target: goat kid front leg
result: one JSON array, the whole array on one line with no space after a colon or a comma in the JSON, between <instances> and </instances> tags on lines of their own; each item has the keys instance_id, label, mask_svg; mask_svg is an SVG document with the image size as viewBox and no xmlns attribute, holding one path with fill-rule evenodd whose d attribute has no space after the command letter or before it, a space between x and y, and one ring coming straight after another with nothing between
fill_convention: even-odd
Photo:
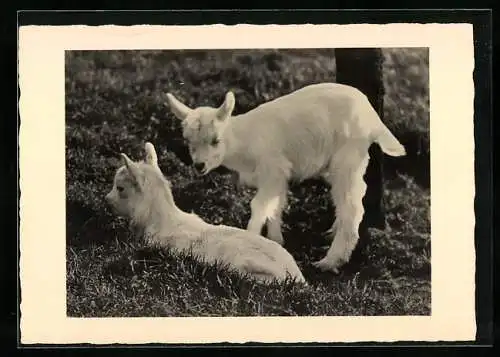
<instances>
[{"instance_id":1,"label":"goat kid front leg","mask_svg":"<svg viewBox=\"0 0 500 357\"><path fill-rule=\"evenodd\" d=\"M282 245L284 244L284 240L282 232L282 214L287 204L287 189L283 188L279 196L279 201L273 215L270 217L268 217L267 224L267 234L268 238Z\"/></svg>"},{"instance_id":2,"label":"goat kid front leg","mask_svg":"<svg viewBox=\"0 0 500 357\"><path fill-rule=\"evenodd\" d=\"M260 235L263 226L267 223L268 231L268 238L276 242L281 245L283 245L284 241L281 229L281 221L282 211L286 204L287 185L285 180L280 180L282 182L269 180L268 182L260 185L255 196L251 202L251 217L247 226L247 230Z\"/></svg>"}]
</instances>

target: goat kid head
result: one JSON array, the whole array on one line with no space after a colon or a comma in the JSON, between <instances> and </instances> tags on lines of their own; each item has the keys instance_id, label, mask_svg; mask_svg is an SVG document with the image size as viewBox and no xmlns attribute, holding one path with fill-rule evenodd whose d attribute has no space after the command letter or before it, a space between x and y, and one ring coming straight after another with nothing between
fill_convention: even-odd
<instances>
[{"instance_id":1,"label":"goat kid head","mask_svg":"<svg viewBox=\"0 0 500 357\"><path fill-rule=\"evenodd\" d=\"M235 106L235 98L233 93L230 91L225 94L225 99L221 106L217 108L202 106L192 109L185 105L170 93L166 95L168 104L175 117L182 121L183 132L183 136L189 150L194 167L200 174L205 175L222 164L227 148L227 143L224 134Z\"/></svg>"},{"instance_id":2,"label":"goat kid head","mask_svg":"<svg viewBox=\"0 0 500 357\"><path fill-rule=\"evenodd\" d=\"M145 212L151 211L151 207L157 201L158 197L164 197L170 199L172 196L169 182L164 177L158 165L156 150L152 144L148 142L145 145L146 157L144 161L134 162L124 153L120 154L123 164L115 173L112 190L105 197L106 201L113 210L115 214L135 220Z\"/></svg>"}]
</instances>

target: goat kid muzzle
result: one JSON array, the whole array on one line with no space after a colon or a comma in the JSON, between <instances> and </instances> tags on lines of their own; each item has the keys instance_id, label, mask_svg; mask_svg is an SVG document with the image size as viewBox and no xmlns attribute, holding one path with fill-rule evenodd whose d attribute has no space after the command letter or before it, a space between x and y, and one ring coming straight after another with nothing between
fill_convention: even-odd
<instances>
[{"instance_id":1,"label":"goat kid muzzle","mask_svg":"<svg viewBox=\"0 0 500 357\"><path fill-rule=\"evenodd\" d=\"M209 170L207 170L205 163L199 162L195 163L193 165L197 173L202 175L202 176L207 174Z\"/></svg>"}]
</instances>

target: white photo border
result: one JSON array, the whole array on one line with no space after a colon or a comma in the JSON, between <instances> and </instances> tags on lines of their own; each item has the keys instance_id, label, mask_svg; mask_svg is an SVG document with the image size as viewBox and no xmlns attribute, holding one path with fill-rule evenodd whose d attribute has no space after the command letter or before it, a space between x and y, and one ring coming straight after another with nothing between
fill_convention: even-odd
<instances>
[{"instance_id":1,"label":"white photo border","mask_svg":"<svg viewBox=\"0 0 500 357\"><path fill-rule=\"evenodd\" d=\"M472 24L456 24L416 24L282 25L113 26L23 26L19 28L19 46L20 128L19 132L20 198L20 221L21 343L71 344L76 343L106 344L111 343L141 344L146 343L236 343L253 342L272 343L319 342L474 341L476 330L475 313L474 180L474 85L473 80L474 56ZM65 102L64 51L69 50L292 48L345 48L350 47L429 47L430 102L432 301L432 316L320 317L115 318L70 318L66 316L65 151Z\"/></svg>"}]
</instances>

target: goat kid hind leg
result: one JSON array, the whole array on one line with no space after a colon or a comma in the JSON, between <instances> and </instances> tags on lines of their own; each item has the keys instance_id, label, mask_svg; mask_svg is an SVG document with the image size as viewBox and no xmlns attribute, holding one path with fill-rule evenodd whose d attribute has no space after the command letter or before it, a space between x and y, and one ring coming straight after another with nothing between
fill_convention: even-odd
<instances>
[{"instance_id":1,"label":"goat kid hind leg","mask_svg":"<svg viewBox=\"0 0 500 357\"><path fill-rule=\"evenodd\" d=\"M339 157L350 158L342 162L332 162L332 166L335 168L329 179L331 186L331 193L336 209L336 213L335 222L330 230L333 241L325 257L319 261L313 263L313 266L323 271L331 271L337 274L342 266L349 261L353 250L356 246L359 239L359 226L364 215L363 198L366 192L367 185L363 178L369 159L369 152L352 147L340 153Z\"/></svg>"}]
</instances>

